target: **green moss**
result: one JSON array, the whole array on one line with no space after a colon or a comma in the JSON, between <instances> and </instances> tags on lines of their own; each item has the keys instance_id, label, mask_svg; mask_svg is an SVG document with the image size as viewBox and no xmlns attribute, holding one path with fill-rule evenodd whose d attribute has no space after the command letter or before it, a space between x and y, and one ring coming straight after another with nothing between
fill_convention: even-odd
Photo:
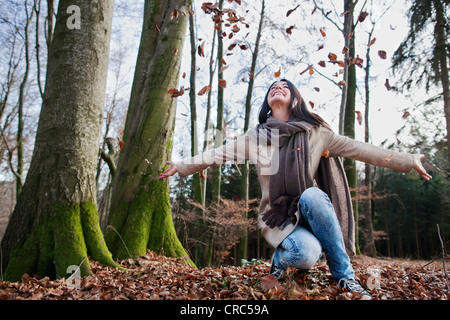
<instances>
[{"instance_id":1,"label":"green moss","mask_svg":"<svg viewBox=\"0 0 450 320\"><path fill-rule=\"evenodd\" d=\"M33 274L38 260L38 242L36 241L37 237L35 234L30 234L24 242L18 245L12 250L9 262L4 274L4 280L13 281L19 281L24 273Z\"/></svg>"},{"instance_id":2,"label":"green moss","mask_svg":"<svg viewBox=\"0 0 450 320\"><path fill-rule=\"evenodd\" d=\"M157 178L150 181L150 175L144 175L140 183L140 188L130 203L121 202L112 213L111 224L115 230L120 230L119 234L112 230L108 230L105 236L108 242L108 246L116 259L133 258L144 255L147 249L172 257L187 257L188 255L176 235L172 219L169 197L168 187L166 182ZM189 259L188 263L192 263Z\"/></svg>"},{"instance_id":3,"label":"green moss","mask_svg":"<svg viewBox=\"0 0 450 320\"><path fill-rule=\"evenodd\" d=\"M117 253L117 258L128 258L129 253L133 257L140 256L145 254L147 241L151 224L152 207L147 194L144 189L141 189L136 195L129 207L126 222L123 228L123 233L122 235L125 245L121 244L118 248Z\"/></svg>"},{"instance_id":4,"label":"green moss","mask_svg":"<svg viewBox=\"0 0 450 320\"><path fill-rule=\"evenodd\" d=\"M120 268L117 264L113 262L112 255L107 246L99 225L98 213L96 204L91 200L87 202L80 205L81 211L81 219L85 240L88 245L88 252L89 256L98 261L106 265L112 265Z\"/></svg>"},{"instance_id":5,"label":"green moss","mask_svg":"<svg viewBox=\"0 0 450 320\"><path fill-rule=\"evenodd\" d=\"M47 276L51 278L68 277L67 268L72 265L80 266L82 276L92 273L89 262L88 255L106 265L118 266L113 260L103 238L99 225L96 204L90 199L88 202L80 204L72 203L64 204L58 203L54 204L51 213L42 214L38 222L27 239L13 250L5 274L6 279L17 282L25 272L31 275Z\"/></svg>"},{"instance_id":6,"label":"green moss","mask_svg":"<svg viewBox=\"0 0 450 320\"><path fill-rule=\"evenodd\" d=\"M173 141L172 139L168 139L168 141L166 145L166 149L170 151L172 150L173 145Z\"/></svg>"}]
</instances>

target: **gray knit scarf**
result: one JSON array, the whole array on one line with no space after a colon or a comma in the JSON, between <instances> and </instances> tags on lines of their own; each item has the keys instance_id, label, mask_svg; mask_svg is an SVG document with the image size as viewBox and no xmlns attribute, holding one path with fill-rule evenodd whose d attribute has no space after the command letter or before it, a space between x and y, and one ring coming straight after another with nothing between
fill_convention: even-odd
<instances>
[{"instance_id":1,"label":"gray knit scarf","mask_svg":"<svg viewBox=\"0 0 450 320\"><path fill-rule=\"evenodd\" d=\"M257 126L258 137L262 131L267 137L264 142L270 144L274 141L278 141L279 149L279 167L277 172L273 173L270 177L269 189L270 205L281 196L287 195L292 199L300 195L308 188L314 186L314 179L317 186L328 195L332 203L339 221L347 251L350 255L355 253L354 241L354 221L351 198L345 172L341 162L338 157L321 157L318 169L315 176L311 169L309 141L309 135L313 125L304 121L292 118L287 122L283 122L269 116L266 123ZM261 143L260 138L257 143Z\"/></svg>"}]
</instances>

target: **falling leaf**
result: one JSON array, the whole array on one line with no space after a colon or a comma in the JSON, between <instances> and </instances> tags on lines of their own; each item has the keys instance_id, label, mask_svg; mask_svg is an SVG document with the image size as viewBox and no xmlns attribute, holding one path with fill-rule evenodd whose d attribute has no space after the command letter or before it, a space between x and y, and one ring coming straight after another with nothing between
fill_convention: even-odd
<instances>
[{"instance_id":1,"label":"falling leaf","mask_svg":"<svg viewBox=\"0 0 450 320\"><path fill-rule=\"evenodd\" d=\"M316 87L314 87L314 90L318 92L320 92L320 88Z\"/></svg>"},{"instance_id":2,"label":"falling leaf","mask_svg":"<svg viewBox=\"0 0 450 320\"><path fill-rule=\"evenodd\" d=\"M219 81L219 86L223 88L226 88L226 83L227 85L226 80L222 79L219 79L218 83Z\"/></svg>"},{"instance_id":3,"label":"falling leaf","mask_svg":"<svg viewBox=\"0 0 450 320\"><path fill-rule=\"evenodd\" d=\"M343 80L342 80L338 82L338 85L341 86L345 86L346 84L347 83Z\"/></svg>"},{"instance_id":4,"label":"falling leaf","mask_svg":"<svg viewBox=\"0 0 450 320\"><path fill-rule=\"evenodd\" d=\"M294 9L291 9L286 12L286 17L287 17L295 11L299 6L298 4Z\"/></svg>"},{"instance_id":5,"label":"falling leaf","mask_svg":"<svg viewBox=\"0 0 450 320\"><path fill-rule=\"evenodd\" d=\"M386 55L387 57L386 51L382 50L380 50L379 49L378 54L381 59L386 59Z\"/></svg>"},{"instance_id":6,"label":"falling leaf","mask_svg":"<svg viewBox=\"0 0 450 320\"><path fill-rule=\"evenodd\" d=\"M294 151L299 151L304 147L294 147L291 151L293 152Z\"/></svg>"},{"instance_id":7,"label":"falling leaf","mask_svg":"<svg viewBox=\"0 0 450 320\"><path fill-rule=\"evenodd\" d=\"M329 150L325 150L322 154L321 156L324 156L322 157L328 158L329 156Z\"/></svg>"},{"instance_id":8,"label":"falling leaf","mask_svg":"<svg viewBox=\"0 0 450 320\"><path fill-rule=\"evenodd\" d=\"M388 162L392 160L394 158L394 154L393 154L388 158L384 158L383 160Z\"/></svg>"},{"instance_id":9,"label":"falling leaf","mask_svg":"<svg viewBox=\"0 0 450 320\"><path fill-rule=\"evenodd\" d=\"M200 170L199 172L200 178L204 180L205 179L206 179L205 173L204 170Z\"/></svg>"},{"instance_id":10,"label":"falling leaf","mask_svg":"<svg viewBox=\"0 0 450 320\"><path fill-rule=\"evenodd\" d=\"M156 23L155 26L158 31L159 33L160 31L160 29L158 25Z\"/></svg>"},{"instance_id":11,"label":"falling leaf","mask_svg":"<svg viewBox=\"0 0 450 320\"><path fill-rule=\"evenodd\" d=\"M314 74L314 69L312 66L309 70L309 75L310 75Z\"/></svg>"},{"instance_id":12,"label":"falling leaf","mask_svg":"<svg viewBox=\"0 0 450 320\"><path fill-rule=\"evenodd\" d=\"M391 90L391 87L389 83L389 79L386 79L384 86L385 86L388 91Z\"/></svg>"},{"instance_id":13,"label":"falling leaf","mask_svg":"<svg viewBox=\"0 0 450 320\"><path fill-rule=\"evenodd\" d=\"M198 93L199 96L203 95L211 90L211 85L206 85L208 86L204 86Z\"/></svg>"},{"instance_id":14,"label":"falling leaf","mask_svg":"<svg viewBox=\"0 0 450 320\"><path fill-rule=\"evenodd\" d=\"M312 109L313 107L314 109L315 105L312 101L309 101L309 103Z\"/></svg>"},{"instance_id":15,"label":"falling leaf","mask_svg":"<svg viewBox=\"0 0 450 320\"><path fill-rule=\"evenodd\" d=\"M186 76L186 72L183 72L182 77L184 80Z\"/></svg>"},{"instance_id":16,"label":"falling leaf","mask_svg":"<svg viewBox=\"0 0 450 320\"><path fill-rule=\"evenodd\" d=\"M205 57L204 51L205 41L200 45L198 47L198 52L199 56L204 57Z\"/></svg>"},{"instance_id":17,"label":"falling leaf","mask_svg":"<svg viewBox=\"0 0 450 320\"><path fill-rule=\"evenodd\" d=\"M342 50L342 54L344 54L344 55L348 53L349 49L348 47L344 46Z\"/></svg>"},{"instance_id":18,"label":"falling leaf","mask_svg":"<svg viewBox=\"0 0 450 320\"><path fill-rule=\"evenodd\" d=\"M213 12L218 13L219 10L217 9L218 3L214 4L213 4L209 2L206 2L202 4L201 9L207 14L209 14Z\"/></svg>"},{"instance_id":19,"label":"falling leaf","mask_svg":"<svg viewBox=\"0 0 450 320\"><path fill-rule=\"evenodd\" d=\"M224 71L230 67L228 66L222 66L220 70L219 69L219 74L220 74Z\"/></svg>"},{"instance_id":20,"label":"falling leaf","mask_svg":"<svg viewBox=\"0 0 450 320\"><path fill-rule=\"evenodd\" d=\"M363 64L363 59L360 58L358 54L357 57L353 59L353 64L354 64L361 68L363 67L362 62Z\"/></svg>"},{"instance_id":21,"label":"falling leaf","mask_svg":"<svg viewBox=\"0 0 450 320\"><path fill-rule=\"evenodd\" d=\"M278 71L274 73L274 76L277 78L281 76L281 66Z\"/></svg>"},{"instance_id":22,"label":"falling leaf","mask_svg":"<svg viewBox=\"0 0 450 320\"><path fill-rule=\"evenodd\" d=\"M321 29L320 28L320 32L323 37L326 37L326 33Z\"/></svg>"},{"instance_id":23,"label":"falling leaf","mask_svg":"<svg viewBox=\"0 0 450 320\"><path fill-rule=\"evenodd\" d=\"M348 38L354 37L353 36L354 33L352 31L350 34L349 32Z\"/></svg>"},{"instance_id":24,"label":"falling leaf","mask_svg":"<svg viewBox=\"0 0 450 320\"><path fill-rule=\"evenodd\" d=\"M124 144L124 142L121 138L117 137L117 138L119 145L119 149L121 150L123 148Z\"/></svg>"},{"instance_id":25,"label":"falling leaf","mask_svg":"<svg viewBox=\"0 0 450 320\"><path fill-rule=\"evenodd\" d=\"M369 45L369 47L373 45L376 41L376 38L373 38L369 43L368 47Z\"/></svg>"},{"instance_id":26,"label":"falling leaf","mask_svg":"<svg viewBox=\"0 0 450 320\"><path fill-rule=\"evenodd\" d=\"M353 111L355 114L356 112L358 124L361 125L362 123L362 113L359 111Z\"/></svg>"},{"instance_id":27,"label":"falling leaf","mask_svg":"<svg viewBox=\"0 0 450 320\"><path fill-rule=\"evenodd\" d=\"M292 34L292 29L296 26L294 25L292 26L290 26L290 27L286 29L286 33L290 35Z\"/></svg>"},{"instance_id":28,"label":"falling leaf","mask_svg":"<svg viewBox=\"0 0 450 320\"><path fill-rule=\"evenodd\" d=\"M318 51L322 50L324 47L324 45L320 45L317 50Z\"/></svg>"},{"instance_id":29,"label":"falling leaf","mask_svg":"<svg viewBox=\"0 0 450 320\"><path fill-rule=\"evenodd\" d=\"M363 13L362 11L358 17L358 21L360 22L363 22L369 14L368 12L364 11Z\"/></svg>"},{"instance_id":30,"label":"falling leaf","mask_svg":"<svg viewBox=\"0 0 450 320\"><path fill-rule=\"evenodd\" d=\"M181 89L179 90L178 90L175 88L168 90L167 93L171 95L172 98L175 98L183 95L185 91L184 87L183 86L179 88Z\"/></svg>"},{"instance_id":31,"label":"falling leaf","mask_svg":"<svg viewBox=\"0 0 450 320\"><path fill-rule=\"evenodd\" d=\"M407 111L405 111L402 116L402 119L405 119L411 114Z\"/></svg>"},{"instance_id":32,"label":"falling leaf","mask_svg":"<svg viewBox=\"0 0 450 320\"><path fill-rule=\"evenodd\" d=\"M318 62L318 65L324 68L326 67L326 62L322 60Z\"/></svg>"},{"instance_id":33,"label":"falling leaf","mask_svg":"<svg viewBox=\"0 0 450 320\"><path fill-rule=\"evenodd\" d=\"M337 55L333 53L330 52L328 55L328 57L331 61L335 61L337 59Z\"/></svg>"},{"instance_id":34,"label":"falling leaf","mask_svg":"<svg viewBox=\"0 0 450 320\"><path fill-rule=\"evenodd\" d=\"M176 9L174 9L170 18L170 20L174 20L173 19L178 17L179 11Z\"/></svg>"},{"instance_id":35,"label":"falling leaf","mask_svg":"<svg viewBox=\"0 0 450 320\"><path fill-rule=\"evenodd\" d=\"M237 44L238 43L234 43L232 44L228 47L228 51L232 51L235 47Z\"/></svg>"},{"instance_id":36,"label":"falling leaf","mask_svg":"<svg viewBox=\"0 0 450 320\"><path fill-rule=\"evenodd\" d=\"M227 65L226 60L225 62L224 58L222 58L221 61L223 65Z\"/></svg>"},{"instance_id":37,"label":"falling leaf","mask_svg":"<svg viewBox=\"0 0 450 320\"><path fill-rule=\"evenodd\" d=\"M312 69L312 65L309 65L308 67L301 72L300 71L300 75L302 75L306 72L308 72L306 71L312 72L310 70ZM313 73L309 73L311 74Z\"/></svg>"},{"instance_id":38,"label":"falling leaf","mask_svg":"<svg viewBox=\"0 0 450 320\"><path fill-rule=\"evenodd\" d=\"M175 56L178 52L178 48L175 48L173 52L174 52Z\"/></svg>"}]
</instances>

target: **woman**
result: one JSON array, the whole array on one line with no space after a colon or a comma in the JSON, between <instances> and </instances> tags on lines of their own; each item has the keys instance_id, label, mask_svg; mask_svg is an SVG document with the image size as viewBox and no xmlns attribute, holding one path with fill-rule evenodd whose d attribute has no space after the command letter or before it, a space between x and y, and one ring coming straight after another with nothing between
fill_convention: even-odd
<instances>
[{"instance_id":1,"label":"woman","mask_svg":"<svg viewBox=\"0 0 450 320\"><path fill-rule=\"evenodd\" d=\"M184 177L204 169L212 165L220 164L230 160L247 160L255 164L262 192L258 221L263 237L275 248L270 273L278 279L282 277L289 266L307 270L313 266L324 251L331 273L340 287L369 296L371 295L354 279L354 273L348 254L354 254L354 228L350 194L343 167L337 157L346 157L407 173L413 168L427 181L432 177L425 171L420 161L423 155L400 153L370 145L335 134L322 118L308 110L304 101L295 87L290 81L283 79L272 84L267 92L259 114L259 125L232 143L180 162L167 162L171 166L161 174L160 179L172 176L177 172Z\"/></svg>"}]
</instances>

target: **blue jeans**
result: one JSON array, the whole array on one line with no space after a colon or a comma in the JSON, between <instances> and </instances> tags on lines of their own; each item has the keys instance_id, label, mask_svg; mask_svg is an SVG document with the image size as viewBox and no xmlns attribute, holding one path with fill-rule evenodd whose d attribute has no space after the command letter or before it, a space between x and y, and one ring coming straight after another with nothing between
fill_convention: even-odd
<instances>
[{"instance_id":1,"label":"blue jeans","mask_svg":"<svg viewBox=\"0 0 450 320\"><path fill-rule=\"evenodd\" d=\"M294 230L290 235L285 238L275 251L273 258L276 267L286 270L288 266L306 270L312 267L320 258L322 250L324 251L331 274L337 281L342 278L347 279L354 278L354 272L348 255L346 251L339 223L329 197L321 190L315 187L311 187L304 191L300 198L299 207L303 221Z\"/></svg>"}]
</instances>

